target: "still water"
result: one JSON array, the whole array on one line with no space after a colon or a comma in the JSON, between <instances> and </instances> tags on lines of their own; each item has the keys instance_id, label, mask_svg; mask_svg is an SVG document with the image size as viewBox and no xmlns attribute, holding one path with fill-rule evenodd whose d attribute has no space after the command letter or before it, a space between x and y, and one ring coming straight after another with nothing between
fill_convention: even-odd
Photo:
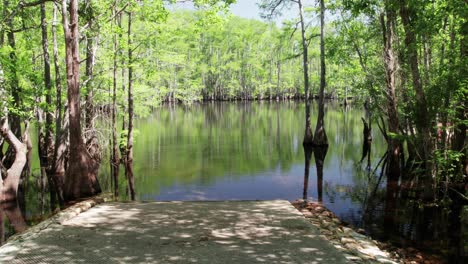
<instances>
[{"instance_id":1,"label":"still water","mask_svg":"<svg viewBox=\"0 0 468 264\"><path fill-rule=\"evenodd\" d=\"M156 110L150 117L138 120L137 125L138 131L135 148L135 171L138 200L257 200L284 199L292 201L302 197L304 189L304 171L305 163L302 142L304 132L305 104L293 102L240 102L236 103L210 103L187 106L164 106ZM323 195L323 203L345 221L359 224L363 208L363 204L357 192L368 182L368 176L365 172L365 165L359 163L362 152L362 135L364 111L360 108L346 109L336 104L328 104L326 108L326 128L330 146L324 162ZM386 150L383 138L375 130L371 161L377 163ZM318 194L315 164L312 157L307 191L309 199L317 200ZM317 111L312 111L312 120L314 120Z\"/></svg>"},{"instance_id":2,"label":"still water","mask_svg":"<svg viewBox=\"0 0 468 264\"><path fill-rule=\"evenodd\" d=\"M356 227L365 229L368 234L378 238L388 238L388 234L395 235L401 244L406 244L405 240L436 241L425 228L430 226L435 231L438 225L445 226L444 221L425 222L421 225L415 220L417 215L405 204L389 213L398 217L391 230L385 227L385 207L385 180L377 166L386 150L386 143L379 130L374 128L370 164L361 162L363 139L363 125L361 118L365 116L364 110L357 105L349 109L332 102L326 105L325 125L329 142L329 148L323 163L323 178L317 176L317 160L311 155L308 184L304 185L306 163L302 141L304 133L305 104L298 102L216 102L190 105L164 105L156 109L149 117L138 119L136 123L136 132L134 165L137 199L145 201L222 200L256 200L285 199L291 201L303 198L303 193L307 192L307 199L323 201L324 205L344 221ZM7 217L2 218L2 240L25 226L24 221L17 220L23 215L30 226L49 214L47 207L47 196L38 189L40 171L37 156L33 159L32 172L21 209L4 210ZM100 182L104 190L111 191L109 164L105 162L101 165ZM109 149L108 143L110 130L107 118L101 121L102 141L104 149ZM120 187L121 199L125 200L126 182L121 168ZM312 105L312 129L316 118L317 105ZM425 244L424 247L437 248L435 244ZM108 155L103 161L109 161Z\"/></svg>"}]
</instances>

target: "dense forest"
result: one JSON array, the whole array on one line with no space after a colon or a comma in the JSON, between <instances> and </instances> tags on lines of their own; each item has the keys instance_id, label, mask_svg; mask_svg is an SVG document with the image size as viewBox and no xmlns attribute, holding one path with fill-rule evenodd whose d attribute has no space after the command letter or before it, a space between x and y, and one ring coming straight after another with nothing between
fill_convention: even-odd
<instances>
[{"instance_id":1,"label":"dense forest","mask_svg":"<svg viewBox=\"0 0 468 264\"><path fill-rule=\"evenodd\" d=\"M259 0L263 21L237 17L229 13L229 5L236 1L194 0L195 10L180 10L172 6L178 1L74 0L3 0L0 4L0 132L1 202L16 201L25 191L31 173L32 153L38 153L42 182L47 188L51 210L64 207L68 202L97 194L104 189L119 196L119 176L125 179L130 199L135 199L136 190L134 180L134 142L138 134L135 119L146 117L163 103L181 103L189 105L204 101L305 100L304 146L322 150L316 155L325 157L329 143L324 122L326 100L337 100L343 105L365 106L363 152L370 151L372 129L379 131L387 142L387 151L380 165L386 176L386 207L395 207L400 200L416 203L422 216L432 215L438 209L447 220L446 229L456 234L447 253L455 260L464 254L464 238L460 235L463 206L468 204L467 111L468 4L466 0L326 0L313 1L293 0ZM101 164L109 164L112 191L100 185L98 178ZM296 10L297 16L280 24L274 21L284 10ZM311 128L311 101L318 99L316 129ZM101 118L107 119L107 127L97 124ZM37 129L36 139L31 139L31 129ZM391 223L396 215L386 215L386 221Z\"/></svg>"}]
</instances>

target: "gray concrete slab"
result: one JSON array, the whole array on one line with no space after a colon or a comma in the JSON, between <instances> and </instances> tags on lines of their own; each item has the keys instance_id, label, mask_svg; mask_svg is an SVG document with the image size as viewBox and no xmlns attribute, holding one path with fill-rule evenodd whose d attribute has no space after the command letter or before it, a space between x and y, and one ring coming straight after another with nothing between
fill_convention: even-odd
<instances>
[{"instance_id":1,"label":"gray concrete slab","mask_svg":"<svg viewBox=\"0 0 468 264\"><path fill-rule=\"evenodd\" d=\"M347 263L343 254L319 236L319 231L314 227L287 201L229 201L227 202L162 202L140 203L106 203L97 206L60 224L50 225L36 235L14 245L6 245L0 249L0 263L7 263L224 263Z\"/></svg>"}]
</instances>

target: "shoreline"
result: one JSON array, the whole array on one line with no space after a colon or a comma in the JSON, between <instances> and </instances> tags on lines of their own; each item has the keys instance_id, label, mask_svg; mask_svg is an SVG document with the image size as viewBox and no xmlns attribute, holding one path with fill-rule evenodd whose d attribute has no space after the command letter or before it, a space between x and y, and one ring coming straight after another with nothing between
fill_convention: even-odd
<instances>
[{"instance_id":1,"label":"shoreline","mask_svg":"<svg viewBox=\"0 0 468 264\"><path fill-rule=\"evenodd\" d=\"M322 204L318 202L305 201L301 199L290 203L308 219L311 224L318 228L323 237L333 243L335 247L346 252L351 253L350 259L359 263L366 262L415 264L429 264L447 263L440 256L428 254L411 247L407 248L399 248L389 243L381 242L373 239L365 235L364 230L360 229L356 230L350 225L340 220L334 213L329 210Z\"/></svg>"}]
</instances>

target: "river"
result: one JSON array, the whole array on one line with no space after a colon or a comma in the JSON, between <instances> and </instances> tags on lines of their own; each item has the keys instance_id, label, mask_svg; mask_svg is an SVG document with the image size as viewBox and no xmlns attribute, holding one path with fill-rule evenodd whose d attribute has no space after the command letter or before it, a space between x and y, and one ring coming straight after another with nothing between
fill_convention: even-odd
<instances>
[{"instance_id":1,"label":"river","mask_svg":"<svg viewBox=\"0 0 468 264\"><path fill-rule=\"evenodd\" d=\"M317 177L317 160L311 155L309 175L304 174L306 163L302 143L305 119L305 104L293 101L279 102L260 101L256 102L211 102L189 105L163 105L157 108L148 117L137 119L134 152L137 200L148 201L217 200L260 200L283 199L291 201L304 198L315 201L319 200L342 220L357 228L361 228L374 237L382 239L393 239L403 247L417 240L420 247L434 248L445 244L445 236L438 232L440 244L434 244L434 232L444 221L437 217L421 222L409 203L402 203L390 213L396 217L396 222L388 229L385 195L386 178L382 177L378 164L386 150L386 143L377 126L373 125L373 139L369 165L366 160L361 164L363 137L363 123L360 119L366 115L362 106L346 107L331 102L326 105L325 126L329 141L329 147L323 163L323 177ZM42 219L41 215L48 215L47 204L37 187L40 171L37 156L32 165L33 174L25 198L25 207L21 209L29 225ZM108 160L108 152L101 167L100 180L103 189L110 191L111 185ZM109 150L109 119L100 120L101 131L100 136L105 149ZM5 237L11 235L15 229L8 217L3 220ZM126 181L121 167L120 187L121 199L126 200ZM312 127L314 131L317 105L312 104ZM308 176L307 186L303 183ZM428 226L421 229L421 223Z\"/></svg>"}]
</instances>

